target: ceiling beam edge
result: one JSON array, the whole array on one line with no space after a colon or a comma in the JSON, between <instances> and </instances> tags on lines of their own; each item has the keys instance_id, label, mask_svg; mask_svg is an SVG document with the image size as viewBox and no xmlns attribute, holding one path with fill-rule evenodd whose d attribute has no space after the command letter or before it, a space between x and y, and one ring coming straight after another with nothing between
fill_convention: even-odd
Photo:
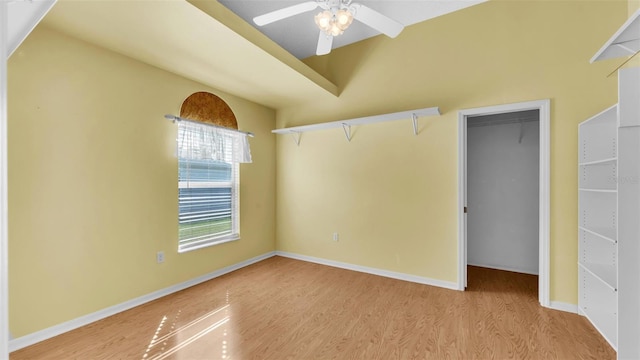
<instances>
[{"instance_id":1,"label":"ceiling beam edge","mask_svg":"<svg viewBox=\"0 0 640 360\"><path fill-rule=\"evenodd\" d=\"M336 85L304 63L242 19L230 10L217 1L205 0L186 0L191 4L209 16L213 18L267 53L286 65L293 70L332 95L338 97L340 92L337 85Z\"/></svg>"}]
</instances>

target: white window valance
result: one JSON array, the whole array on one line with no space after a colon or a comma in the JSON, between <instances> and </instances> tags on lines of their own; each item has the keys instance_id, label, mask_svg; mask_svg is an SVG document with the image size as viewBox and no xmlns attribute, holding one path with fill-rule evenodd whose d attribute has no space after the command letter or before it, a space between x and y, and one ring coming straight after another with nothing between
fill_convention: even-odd
<instances>
[{"instance_id":1,"label":"white window valance","mask_svg":"<svg viewBox=\"0 0 640 360\"><path fill-rule=\"evenodd\" d=\"M184 159L212 160L230 163L252 163L252 158L248 138L248 134L230 129L189 121L179 121L178 137L177 156Z\"/></svg>"}]
</instances>

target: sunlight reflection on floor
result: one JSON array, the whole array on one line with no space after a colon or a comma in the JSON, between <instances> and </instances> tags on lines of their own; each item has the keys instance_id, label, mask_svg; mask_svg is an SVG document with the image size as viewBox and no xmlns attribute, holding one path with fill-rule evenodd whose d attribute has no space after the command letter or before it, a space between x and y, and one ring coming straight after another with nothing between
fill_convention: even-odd
<instances>
[{"instance_id":1,"label":"sunlight reflection on floor","mask_svg":"<svg viewBox=\"0 0 640 360\"><path fill-rule=\"evenodd\" d=\"M171 320L169 315L164 315L159 322L158 326L140 360L162 360L170 358L177 359L185 359L202 358L213 359L212 355L217 352L211 346L219 341L220 347L220 359L228 359L228 325L231 315L228 290L225 305L209 312L185 324L180 325L179 320L182 310L178 310ZM214 334L218 335L208 336L206 346L197 346L187 347L208 335ZM171 322L171 327L167 326L169 321Z\"/></svg>"}]
</instances>

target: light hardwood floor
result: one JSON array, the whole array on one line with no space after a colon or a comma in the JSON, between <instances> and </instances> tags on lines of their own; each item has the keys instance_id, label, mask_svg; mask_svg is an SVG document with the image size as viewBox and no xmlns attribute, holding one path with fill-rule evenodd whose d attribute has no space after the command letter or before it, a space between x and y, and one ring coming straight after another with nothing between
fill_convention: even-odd
<instances>
[{"instance_id":1,"label":"light hardwood floor","mask_svg":"<svg viewBox=\"0 0 640 360\"><path fill-rule=\"evenodd\" d=\"M523 359L615 359L615 352L584 318L577 315L543 308L537 303L537 276L473 267L469 267L469 288L462 292L433 287L278 257L274 257L259 263L21 350L12 353L10 359L199 359Z\"/></svg>"}]
</instances>

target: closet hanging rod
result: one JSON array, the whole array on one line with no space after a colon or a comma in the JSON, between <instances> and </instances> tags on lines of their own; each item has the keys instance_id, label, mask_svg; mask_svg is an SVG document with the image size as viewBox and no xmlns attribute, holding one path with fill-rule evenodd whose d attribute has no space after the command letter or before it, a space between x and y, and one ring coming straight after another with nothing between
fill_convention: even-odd
<instances>
[{"instance_id":1,"label":"closet hanging rod","mask_svg":"<svg viewBox=\"0 0 640 360\"><path fill-rule=\"evenodd\" d=\"M244 134L250 137L255 137L254 133L242 131L217 125L189 119L179 117L174 115L166 114L164 117L168 120L175 123L176 121L180 122L183 121L208 126L225 130L239 133Z\"/></svg>"},{"instance_id":2,"label":"closet hanging rod","mask_svg":"<svg viewBox=\"0 0 640 360\"><path fill-rule=\"evenodd\" d=\"M539 121L539 117L518 117L516 118L510 118L502 120L479 121L475 122L473 119L469 119L472 121L468 121L468 127L472 127L493 126L500 125L516 124L526 122Z\"/></svg>"}]
</instances>

